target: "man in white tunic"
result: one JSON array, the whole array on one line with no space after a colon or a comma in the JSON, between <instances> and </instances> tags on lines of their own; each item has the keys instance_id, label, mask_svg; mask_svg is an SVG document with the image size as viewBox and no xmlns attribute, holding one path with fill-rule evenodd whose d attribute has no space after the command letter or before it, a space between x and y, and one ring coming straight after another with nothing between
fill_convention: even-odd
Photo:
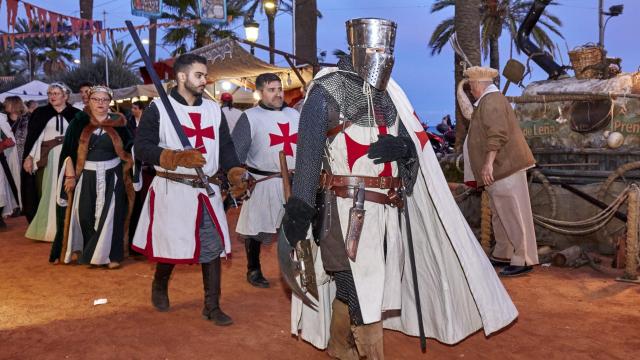
<instances>
[{"instance_id":1,"label":"man in white tunic","mask_svg":"<svg viewBox=\"0 0 640 360\"><path fill-rule=\"evenodd\" d=\"M233 99L233 95L229 93L225 92L226 93L222 93L220 99L222 103L222 110L228 123L230 132L233 133L234 128L243 112L239 109L234 106Z\"/></svg>"},{"instance_id":2,"label":"man in white tunic","mask_svg":"<svg viewBox=\"0 0 640 360\"><path fill-rule=\"evenodd\" d=\"M454 344L483 327L487 335L506 326L516 318L517 311L453 199L426 134L401 88L391 79L396 23L381 19L354 19L347 22L348 40L351 54L340 58L337 68L322 70L312 83L300 117L299 141L292 195L285 207L279 250L295 247L298 241L307 238L310 225L315 216L322 219L320 229L313 228L313 238L320 244L314 261L318 290L317 312L304 305L296 295L292 301L292 332L338 359L383 359L383 327L418 336L421 321L426 335L447 344ZM413 239L417 285L412 280L412 266L408 242L409 232ZM317 188L324 192L320 206L316 205ZM418 318L417 299L422 310L422 318ZM365 201L359 203L361 190ZM354 247L351 240L360 239Z\"/></svg>"},{"instance_id":3,"label":"man in white tunic","mask_svg":"<svg viewBox=\"0 0 640 360\"><path fill-rule=\"evenodd\" d=\"M260 260L261 243L270 243L280 225L284 211L283 206L285 202L280 171L279 153L284 151L289 169L294 169L299 113L284 103L282 83L279 77L272 73L263 73L256 78L256 88L260 95L260 102L256 107L246 110L240 118L233 132L233 138L240 163L246 164L249 174L260 182L256 184L249 199L245 200L242 206L236 230L244 239L247 258L247 281L255 287L268 288L269 283L262 274Z\"/></svg>"},{"instance_id":4,"label":"man in white tunic","mask_svg":"<svg viewBox=\"0 0 640 360\"><path fill-rule=\"evenodd\" d=\"M134 154L143 161L154 165L157 173L151 184L140 217L133 241L133 249L157 263L152 286L152 303L158 311L169 311L168 282L175 264L202 264L204 299L203 317L220 326L230 325L233 320L220 309L221 258L230 254L230 239L219 184L214 175L220 170L234 171L239 164L225 119L218 105L213 101L202 98L207 76L206 59L198 55L186 54L177 58L174 64L174 71L178 86L169 93L169 99L184 132L194 149L183 150L180 140L161 101L155 100L145 111L136 134ZM216 194L210 198L195 172L199 166L208 177Z\"/></svg>"}]
</instances>

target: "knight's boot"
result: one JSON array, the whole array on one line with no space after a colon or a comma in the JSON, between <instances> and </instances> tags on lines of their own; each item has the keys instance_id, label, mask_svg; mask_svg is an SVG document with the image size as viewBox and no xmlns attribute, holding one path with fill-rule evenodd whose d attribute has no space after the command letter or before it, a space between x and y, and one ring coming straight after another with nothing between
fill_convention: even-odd
<instances>
[{"instance_id":1,"label":"knight's boot","mask_svg":"<svg viewBox=\"0 0 640 360\"><path fill-rule=\"evenodd\" d=\"M270 284L264 277L261 271L260 257L261 243L254 239L250 238L245 240L245 247L247 258L247 281L252 285L256 287L263 288L269 288Z\"/></svg>"},{"instance_id":2,"label":"knight's boot","mask_svg":"<svg viewBox=\"0 0 640 360\"><path fill-rule=\"evenodd\" d=\"M352 330L356 345L359 355L365 357L369 360L384 360L383 343L383 330L382 321L380 321L375 323L356 326L352 326Z\"/></svg>"},{"instance_id":3,"label":"knight's boot","mask_svg":"<svg viewBox=\"0 0 640 360\"><path fill-rule=\"evenodd\" d=\"M204 307L202 313L203 318L209 320L213 321L215 325L222 326L232 325L233 320L220 309L219 302L221 291L221 261L219 257L209 263L202 263L202 269L204 292Z\"/></svg>"},{"instance_id":4,"label":"knight's boot","mask_svg":"<svg viewBox=\"0 0 640 360\"><path fill-rule=\"evenodd\" d=\"M168 294L168 284L173 269L175 265L167 263L157 263L153 281L152 284L152 291L151 298L153 306L159 311L164 312L169 311L170 305Z\"/></svg>"},{"instance_id":5,"label":"knight's boot","mask_svg":"<svg viewBox=\"0 0 640 360\"><path fill-rule=\"evenodd\" d=\"M343 360L358 360L359 358L351 328L351 323L348 309L348 305L335 298L332 304L332 312L330 328L330 336L327 349L327 354L333 358Z\"/></svg>"}]
</instances>

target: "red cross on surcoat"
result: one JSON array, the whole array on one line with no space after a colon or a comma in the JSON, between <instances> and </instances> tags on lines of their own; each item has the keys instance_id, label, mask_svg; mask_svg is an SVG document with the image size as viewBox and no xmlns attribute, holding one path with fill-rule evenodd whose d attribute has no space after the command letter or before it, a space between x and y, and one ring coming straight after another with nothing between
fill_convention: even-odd
<instances>
[{"instance_id":1,"label":"red cross on surcoat","mask_svg":"<svg viewBox=\"0 0 640 360\"><path fill-rule=\"evenodd\" d=\"M353 171L353 166L358 159L366 155L368 152L370 145L364 145L357 142L345 133L345 138L347 150L347 158L348 164L350 171ZM390 162L386 162L382 171L378 176L392 176L392 167ZM378 126L379 134L387 134L387 130L386 126Z\"/></svg>"},{"instance_id":2,"label":"red cross on surcoat","mask_svg":"<svg viewBox=\"0 0 640 360\"><path fill-rule=\"evenodd\" d=\"M297 144L297 133L290 134L289 123L279 123L277 124L280 129L282 135L275 134L271 133L269 134L270 138L270 146L272 147L276 145L283 144L283 151L285 155L290 156L294 156L292 144Z\"/></svg>"},{"instance_id":3,"label":"red cross on surcoat","mask_svg":"<svg viewBox=\"0 0 640 360\"><path fill-rule=\"evenodd\" d=\"M182 128L185 134L188 138L195 137L195 141L194 148L198 149L201 153L205 154L207 153L206 149L204 145L204 138L215 139L214 130L212 126L205 128L201 128L201 113L188 113L191 120L194 126L194 129L182 124Z\"/></svg>"}]
</instances>

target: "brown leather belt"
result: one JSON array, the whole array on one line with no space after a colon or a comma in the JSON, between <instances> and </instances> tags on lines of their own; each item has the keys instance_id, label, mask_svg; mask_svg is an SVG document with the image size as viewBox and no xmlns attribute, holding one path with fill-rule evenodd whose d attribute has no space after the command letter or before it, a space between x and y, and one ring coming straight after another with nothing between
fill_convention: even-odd
<instances>
[{"instance_id":1,"label":"brown leather belt","mask_svg":"<svg viewBox=\"0 0 640 360\"><path fill-rule=\"evenodd\" d=\"M365 201L373 202L375 203L387 205L394 207L403 208L404 203L402 199L399 195L395 189L390 189L388 194L380 193L372 191L365 190ZM354 198L356 194L357 189L350 187L334 187L328 191L333 191L336 196L344 198Z\"/></svg>"},{"instance_id":2,"label":"brown leather belt","mask_svg":"<svg viewBox=\"0 0 640 360\"><path fill-rule=\"evenodd\" d=\"M366 188L391 189L397 189L401 187L402 181L400 177L379 177L357 176L352 176L334 175L323 172L320 179L320 185L322 188L329 189L336 187L357 187L362 182Z\"/></svg>"},{"instance_id":3,"label":"brown leather belt","mask_svg":"<svg viewBox=\"0 0 640 360\"><path fill-rule=\"evenodd\" d=\"M203 184L198 176L194 175L183 174L164 172L157 172L156 176L187 185L196 188L204 188L204 184ZM217 177L213 176L214 177L208 177L209 184L221 185L222 181Z\"/></svg>"}]
</instances>

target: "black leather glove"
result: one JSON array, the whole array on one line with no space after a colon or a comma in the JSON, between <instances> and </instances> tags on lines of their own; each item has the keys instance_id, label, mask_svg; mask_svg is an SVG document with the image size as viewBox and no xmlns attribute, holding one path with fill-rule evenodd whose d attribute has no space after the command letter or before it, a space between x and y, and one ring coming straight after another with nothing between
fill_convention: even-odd
<instances>
[{"instance_id":1,"label":"black leather glove","mask_svg":"<svg viewBox=\"0 0 640 360\"><path fill-rule=\"evenodd\" d=\"M388 135L378 135L378 141L371 144L368 153L368 157L373 160L374 164L378 164L388 162L400 160L411 156L411 150L414 146L412 140L408 137Z\"/></svg>"},{"instance_id":2,"label":"black leather glove","mask_svg":"<svg viewBox=\"0 0 640 360\"><path fill-rule=\"evenodd\" d=\"M285 206L285 213L282 222L282 227L286 237L291 246L294 248L298 241L306 238L309 227L312 220L315 215L316 210L301 199L291 196Z\"/></svg>"}]
</instances>

